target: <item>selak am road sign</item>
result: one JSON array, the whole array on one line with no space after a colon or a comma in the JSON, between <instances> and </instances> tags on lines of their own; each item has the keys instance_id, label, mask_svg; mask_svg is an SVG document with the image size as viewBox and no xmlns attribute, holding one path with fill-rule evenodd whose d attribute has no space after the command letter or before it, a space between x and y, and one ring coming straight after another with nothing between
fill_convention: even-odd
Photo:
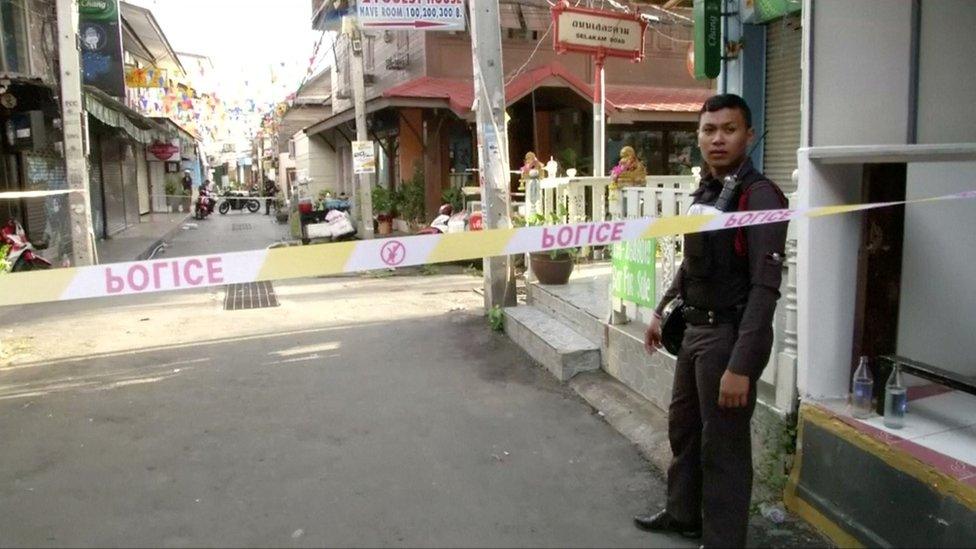
<instances>
[{"instance_id":1,"label":"selak am road sign","mask_svg":"<svg viewBox=\"0 0 976 549\"><path fill-rule=\"evenodd\" d=\"M360 27L364 29L458 31L465 31L465 0L358 0L357 11Z\"/></svg>"}]
</instances>

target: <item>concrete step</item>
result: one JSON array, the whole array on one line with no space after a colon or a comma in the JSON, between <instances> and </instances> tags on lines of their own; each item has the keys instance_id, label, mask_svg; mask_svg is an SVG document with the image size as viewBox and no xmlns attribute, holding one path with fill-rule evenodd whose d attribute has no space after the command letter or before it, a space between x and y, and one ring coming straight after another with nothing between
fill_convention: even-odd
<instances>
[{"instance_id":1,"label":"concrete step","mask_svg":"<svg viewBox=\"0 0 976 549\"><path fill-rule=\"evenodd\" d=\"M550 314L598 346L602 346L606 337L606 328L605 319L599 318L592 313L574 304L557 293L564 290L537 284L533 284L528 287L527 303Z\"/></svg>"},{"instance_id":2,"label":"concrete step","mask_svg":"<svg viewBox=\"0 0 976 549\"><path fill-rule=\"evenodd\" d=\"M549 314L533 306L526 305L505 308L505 332L511 339L561 381L567 381L580 372L599 370L601 357L599 345L595 344Z\"/></svg>"}]
</instances>

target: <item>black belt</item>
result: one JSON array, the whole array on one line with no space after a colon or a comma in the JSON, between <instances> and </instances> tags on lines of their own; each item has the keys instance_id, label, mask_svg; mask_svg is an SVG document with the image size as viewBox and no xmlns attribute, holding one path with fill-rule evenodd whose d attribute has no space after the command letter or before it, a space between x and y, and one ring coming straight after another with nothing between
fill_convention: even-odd
<instances>
[{"instance_id":1,"label":"black belt","mask_svg":"<svg viewBox=\"0 0 976 549\"><path fill-rule=\"evenodd\" d=\"M683 309L683 315L686 322L691 325L696 326L711 326L730 323L735 324L739 322L743 308L736 307L718 311L708 310L685 305Z\"/></svg>"}]
</instances>

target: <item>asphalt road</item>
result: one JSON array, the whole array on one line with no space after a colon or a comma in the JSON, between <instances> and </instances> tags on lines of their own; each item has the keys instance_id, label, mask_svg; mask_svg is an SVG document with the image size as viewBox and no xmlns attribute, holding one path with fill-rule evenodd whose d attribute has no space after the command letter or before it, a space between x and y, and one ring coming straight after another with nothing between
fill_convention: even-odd
<instances>
[{"instance_id":1,"label":"asphalt road","mask_svg":"<svg viewBox=\"0 0 976 549\"><path fill-rule=\"evenodd\" d=\"M202 220L189 219L184 225L188 228L176 234L157 257L178 257L263 249L275 242L291 240L288 224L277 224L272 216L264 215L264 207L262 203L261 211L253 214L243 210L236 211L232 210L225 215L215 212Z\"/></svg>"},{"instance_id":2,"label":"asphalt road","mask_svg":"<svg viewBox=\"0 0 976 549\"><path fill-rule=\"evenodd\" d=\"M503 335L490 331L480 310L481 298L472 292L481 278L462 276L321 279L276 284L281 307L225 312L222 289L55 304L0 310L0 332L6 356L0 366L0 503L0 546L693 546L684 540L647 534L632 527L631 516L663 503L663 485L634 447L571 391L539 367ZM241 222L255 222L259 216L241 216Z\"/></svg>"}]
</instances>

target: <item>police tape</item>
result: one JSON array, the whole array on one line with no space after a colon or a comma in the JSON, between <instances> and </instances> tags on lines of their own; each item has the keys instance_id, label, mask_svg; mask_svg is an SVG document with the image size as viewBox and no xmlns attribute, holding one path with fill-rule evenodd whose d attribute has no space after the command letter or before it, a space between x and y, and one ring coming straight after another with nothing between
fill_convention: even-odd
<instances>
[{"instance_id":1,"label":"police tape","mask_svg":"<svg viewBox=\"0 0 976 549\"><path fill-rule=\"evenodd\" d=\"M535 252L582 246L597 246L632 240L786 222L801 217L815 218L885 207L941 201L976 198L975 191L907 201L831 206L800 209L783 209L637 219L517 228L344 242L120 263L0 275L0 306L4 306L202 288L236 283L303 278Z\"/></svg>"},{"instance_id":2,"label":"police tape","mask_svg":"<svg viewBox=\"0 0 976 549\"><path fill-rule=\"evenodd\" d=\"M78 192L82 192L81 190L73 189L63 189L61 190L46 190L24 191L18 191L0 192L0 200L17 200L27 198L43 198L51 196L56 196Z\"/></svg>"}]
</instances>

